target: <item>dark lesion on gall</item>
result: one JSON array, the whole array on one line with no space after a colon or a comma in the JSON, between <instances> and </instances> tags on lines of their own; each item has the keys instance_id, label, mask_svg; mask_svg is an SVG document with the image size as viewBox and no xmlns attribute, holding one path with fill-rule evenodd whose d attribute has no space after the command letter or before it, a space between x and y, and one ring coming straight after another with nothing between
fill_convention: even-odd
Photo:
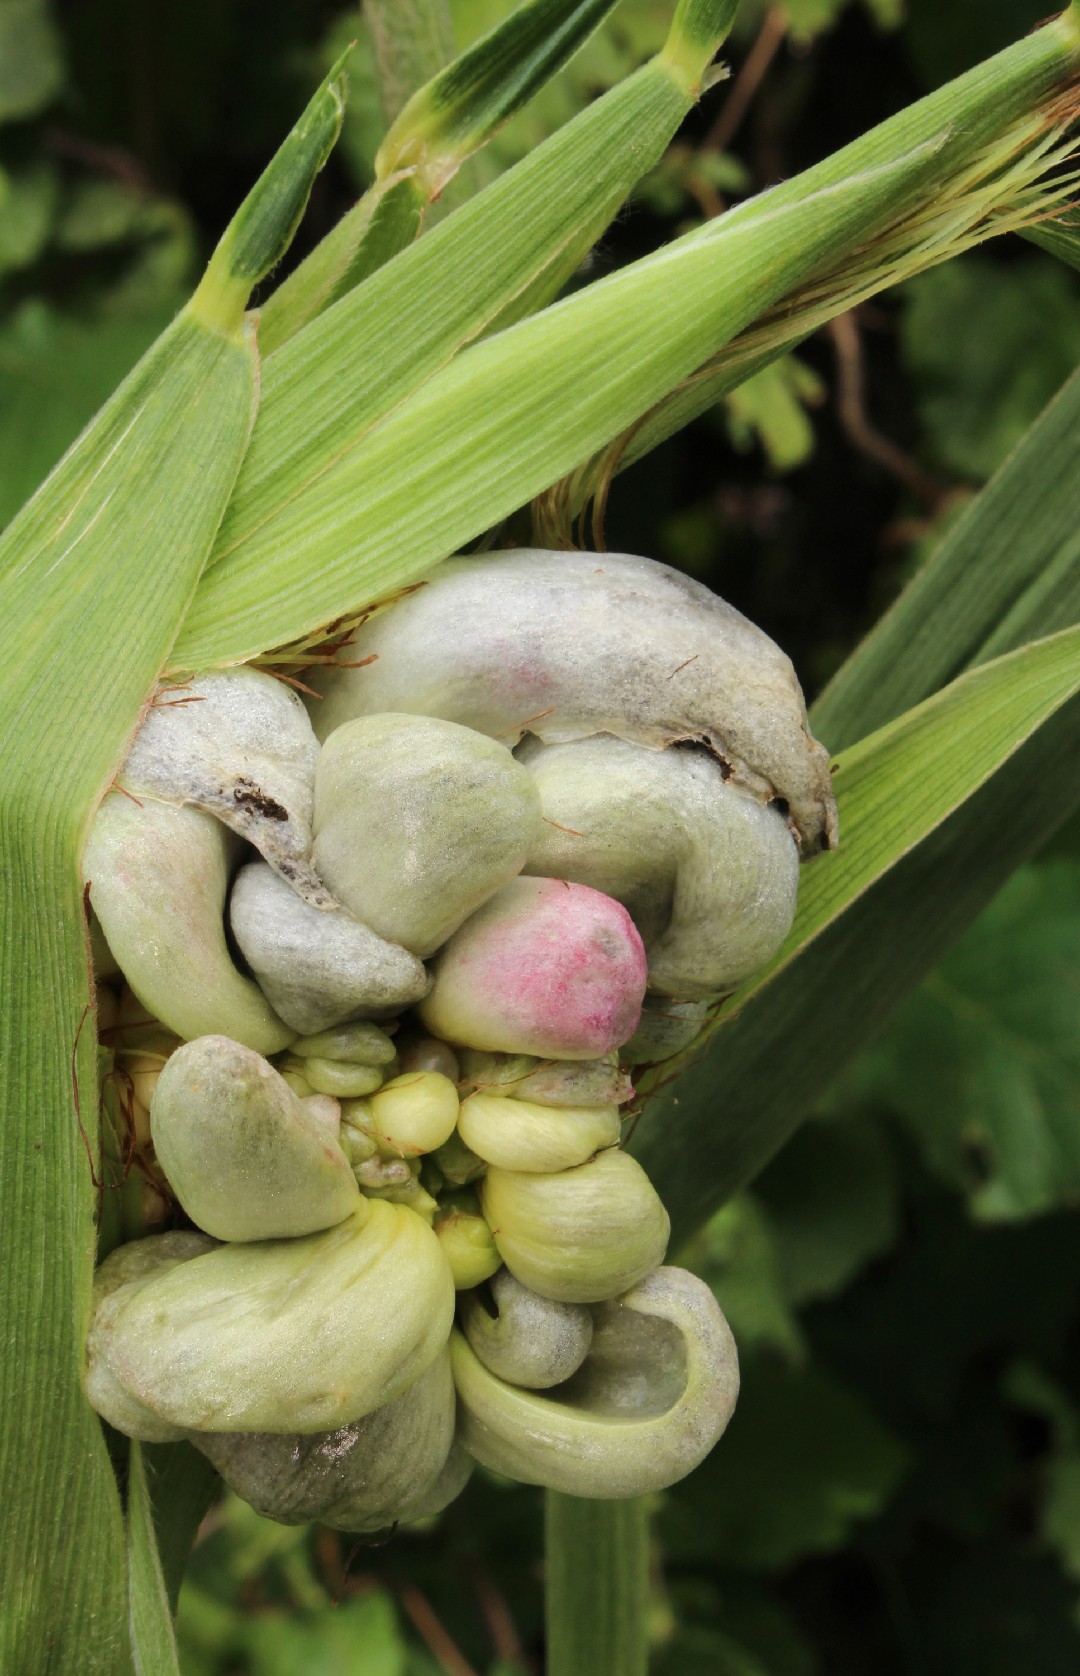
<instances>
[{"instance_id":1,"label":"dark lesion on gall","mask_svg":"<svg viewBox=\"0 0 1080 1676\"><path fill-rule=\"evenodd\" d=\"M289 818L288 812L283 805L267 795L249 778L239 778L232 789L233 802L240 808L250 810L266 819L282 822L287 822Z\"/></svg>"}]
</instances>

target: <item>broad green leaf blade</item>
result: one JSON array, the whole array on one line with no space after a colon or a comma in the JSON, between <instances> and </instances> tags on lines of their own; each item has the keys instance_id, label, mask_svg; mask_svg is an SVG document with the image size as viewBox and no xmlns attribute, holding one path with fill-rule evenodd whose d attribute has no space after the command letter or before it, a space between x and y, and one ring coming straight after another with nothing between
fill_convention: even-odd
<instances>
[{"instance_id":1,"label":"broad green leaf blade","mask_svg":"<svg viewBox=\"0 0 1080 1676\"><path fill-rule=\"evenodd\" d=\"M653 166L694 101L691 89L657 59L602 98L434 231L341 300L270 358L264 369L259 426L212 563L271 528L275 515L465 344L482 335L522 293L552 268L561 276L566 255L598 231L598 212L612 213L644 171Z\"/></svg>"},{"instance_id":2,"label":"broad green leaf blade","mask_svg":"<svg viewBox=\"0 0 1080 1676\"><path fill-rule=\"evenodd\" d=\"M937 156L929 144L910 157L740 226L720 221L460 354L265 525L208 571L175 650L174 668L197 668L251 657L270 646L291 641L430 569L440 559L537 493L635 417L697 364L702 350L731 338L756 311L837 250L856 243L920 189Z\"/></svg>"},{"instance_id":3,"label":"broad green leaf blade","mask_svg":"<svg viewBox=\"0 0 1080 1676\"><path fill-rule=\"evenodd\" d=\"M1080 699L1074 697L1051 715L981 788L831 924L717 1032L704 1056L647 1108L632 1145L671 1212L676 1241L688 1235L780 1148L848 1061L871 1039L1023 860L1035 853L1080 799L1075 766L1080 746Z\"/></svg>"},{"instance_id":4,"label":"broad green leaf blade","mask_svg":"<svg viewBox=\"0 0 1080 1676\"><path fill-rule=\"evenodd\" d=\"M168 1596L157 1547L151 1500L142 1446L135 1440L129 1444L127 1526L128 1583L131 1644L136 1676L181 1676Z\"/></svg>"},{"instance_id":5,"label":"broad green leaf blade","mask_svg":"<svg viewBox=\"0 0 1080 1676\"><path fill-rule=\"evenodd\" d=\"M901 1118L930 1169L966 1196L974 1216L987 1221L1015 1220L1074 1205L1080 1192L1080 867L1073 858L1057 858L1021 870L903 1008L891 1027L853 1067L843 1095L867 1098Z\"/></svg>"},{"instance_id":6,"label":"broad green leaf blade","mask_svg":"<svg viewBox=\"0 0 1080 1676\"><path fill-rule=\"evenodd\" d=\"M968 667L1080 620L1080 370L1072 376L984 490L969 505L893 607L855 651L814 706L814 729L836 750L884 723Z\"/></svg>"}]
</instances>

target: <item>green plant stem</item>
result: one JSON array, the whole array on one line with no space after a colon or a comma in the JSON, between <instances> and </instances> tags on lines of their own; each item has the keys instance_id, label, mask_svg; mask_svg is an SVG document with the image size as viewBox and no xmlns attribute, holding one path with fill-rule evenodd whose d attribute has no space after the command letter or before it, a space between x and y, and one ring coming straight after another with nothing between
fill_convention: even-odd
<instances>
[{"instance_id":1,"label":"green plant stem","mask_svg":"<svg viewBox=\"0 0 1080 1676\"><path fill-rule=\"evenodd\" d=\"M548 1491L546 1497L546 1614L547 1676L645 1676L647 1667L648 1527L647 1503L644 1497L615 1501L588 1500Z\"/></svg>"}]
</instances>

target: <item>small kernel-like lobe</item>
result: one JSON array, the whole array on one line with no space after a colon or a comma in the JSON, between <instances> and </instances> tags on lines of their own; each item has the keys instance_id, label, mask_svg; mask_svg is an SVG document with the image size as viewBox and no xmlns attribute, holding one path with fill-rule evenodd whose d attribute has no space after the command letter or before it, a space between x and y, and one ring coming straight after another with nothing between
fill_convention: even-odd
<instances>
[{"instance_id":1,"label":"small kernel-like lobe","mask_svg":"<svg viewBox=\"0 0 1080 1676\"><path fill-rule=\"evenodd\" d=\"M518 878L490 899L449 941L436 962L434 988L419 1010L428 1028L440 1037L469 1047L561 1059L596 1059L627 1041L637 1028L648 975L643 942L624 907L593 888L554 879Z\"/></svg>"}]
</instances>

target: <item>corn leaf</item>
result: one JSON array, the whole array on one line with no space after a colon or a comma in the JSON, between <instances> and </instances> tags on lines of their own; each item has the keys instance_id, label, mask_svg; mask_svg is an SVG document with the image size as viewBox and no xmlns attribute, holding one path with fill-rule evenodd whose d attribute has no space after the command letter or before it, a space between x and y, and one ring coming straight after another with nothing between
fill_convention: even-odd
<instances>
[{"instance_id":1,"label":"corn leaf","mask_svg":"<svg viewBox=\"0 0 1080 1676\"><path fill-rule=\"evenodd\" d=\"M97 1069L80 859L90 815L121 759L194 591L250 436L257 394L257 362L242 312L261 260L273 260L297 215L340 118L340 88L325 84L227 231L192 302L155 344L0 539L0 607L9 641L0 676L0 851L4 913L0 922L0 1100L0 1336L6 1350L0 1364L0 1493L6 1540L5 1602L0 1621L0 1669L93 1676L127 1667L130 1632L121 1505L99 1422L83 1399L80 1381L100 1199L97 1184Z\"/></svg>"},{"instance_id":2,"label":"corn leaf","mask_svg":"<svg viewBox=\"0 0 1080 1676\"><path fill-rule=\"evenodd\" d=\"M259 426L212 564L272 524L275 515L466 343L487 331L509 305L552 267L561 275L568 250L575 253L598 231L598 213L611 214L643 172L653 166L693 102L693 91L660 57L588 107L577 118L414 247L407 250L286 343L264 366ZM728 0L715 0L719 44L731 8Z\"/></svg>"},{"instance_id":3,"label":"corn leaf","mask_svg":"<svg viewBox=\"0 0 1080 1676\"><path fill-rule=\"evenodd\" d=\"M937 149L927 144L910 157L730 230L721 221L457 356L263 527L208 571L175 650L174 667L194 668L251 657L267 646L294 640L368 598L420 576L453 549L528 499L683 377L700 357L701 346L729 338L757 311L834 251L858 240L924 181Z\"/></svg>"},{"instance_id":4,"label":"corn leaf","mask_svg":"<svg viewBox=\"0 0 1080 1676\"><path fill-rule=\"evenodd\" d=\"M131 1644L136 1676L181 1676L166 1585L158 1552L151 1501L142 1447L137 1441L131 1441L129 1449L128 1491L127 1497L128 1579Z\"/></svg>"},{"instance_id":5,"label":"corn leaf","mask_svg":"<svg viewBox=\"0 0 1080 1676\"><path fill-rule=\"evenodd\" d=\"M974 498L899 599L855 651L814 706L815 726L833 749L839 748L880 726L966 668L1080 620L1080 370L1072 376L982 492Z\"/></svg>"},{"instance_id":6,"label":"corn leaf","mask_svg":"<svg viewBox=\"0 0 1080 1676\"><path fill-rule=\"evenodd\" d=\"M440 6L415 17L416 30L402 29L399 17L392 28L378 6L369 15L396 118L377 155L375 184L274 293L261 311L260 348L267 357L316 315L370 275L416 238L427 206L440 196L468 157L576 52L611 8L616 0L529 0L444 69L446 41ZM397 89L418 71L420 61L438 70L398 111Z\"/></svg>"}]
</instances>

